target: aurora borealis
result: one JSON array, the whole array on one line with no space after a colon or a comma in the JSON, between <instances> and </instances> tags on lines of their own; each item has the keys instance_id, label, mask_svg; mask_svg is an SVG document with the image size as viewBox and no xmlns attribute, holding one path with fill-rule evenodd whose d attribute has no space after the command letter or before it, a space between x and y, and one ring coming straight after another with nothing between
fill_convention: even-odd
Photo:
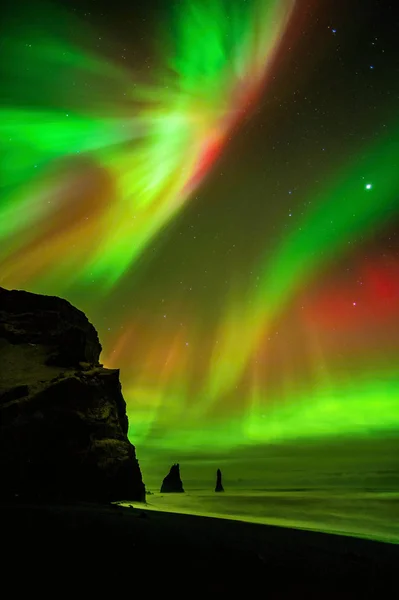
<instances>
[{"instance_id":1,"label":"aurora borealis","mask_svg":"<svg viewBox=\"0 0 399 600\"><path fill-rule=\"evenodd\" d=\"M224 2L187 3L172 16L171 57L161 66L154 83L141 83L135 73L101 65L100 59L88 56L44 30L39 18L30 43L11 39L5 46L7 55L25 63L29 81L37 85L55 69L63 90L71 78L79 79L78 70L83 70L83 77L92 75L97 85L105 87L120 85L119 93L130 100L124 117L118 116L124 106L112 106L112 116L96 97L89 99L90 106L71 109L63 104L49 109L4 108L2 136L8 141L5 165L11 188L2 217L7 237L26 229L26 222L19 214L25 213L30 225L38 219L50 224L44 245L34 242L28 257L18 258L5 243L11 265L9 269L46 282L53 275L52 261L57 257L57 264L68 248L68 258L57 266L57 281L61 271L64 285L76 277L77 263L80 268L80 280L92 278L107 290L115 285L153 239L190 197L218 155L226 138L259 89L293 6L292 0L255 2L251 9L231 4L226 18ZM92 168L103 170L111 188L103 202L97 200L90 209L100 213L83 232L80 221L85 209L72 207L74 190L85 183L72 181L81 164L68 168L64 161L74 159L77 153L93 160ZM65 196L70 224L55 233L54 211L58 212ZM20 194L18 184L31 176L34 168L36 188L30 190L31 198L27 202L26 191ZM48 171L57 161L61 162L49 176ZM93 240L99 236L103 239L100 247ZM53 197L58 198L55 210ZM80 197L74 203L83 204ZM115 202L109 202L112 193Z\"/></svg>"},{"instance_id":2,"label":"aurora borealis","mask_svg":"<svg viewBox=\"0 0 399 600\"><path fill-rule=\"evenodd\" d=\"M99 331L105 366L119 367L130 420L130 434L145 465L146 456L163 455L181 460L180 455L253 452L255 448L358 441L382 444L399 433L399 277L398 240L399 178L398 66L394 59L395 35L392 16L375 1L322 3L287 0L157 0L144 7L96 2L35 4L7 15L9 25L2 46L0 246L0 285L64 297L83 310Z\"/></svg>"}]
</instances>

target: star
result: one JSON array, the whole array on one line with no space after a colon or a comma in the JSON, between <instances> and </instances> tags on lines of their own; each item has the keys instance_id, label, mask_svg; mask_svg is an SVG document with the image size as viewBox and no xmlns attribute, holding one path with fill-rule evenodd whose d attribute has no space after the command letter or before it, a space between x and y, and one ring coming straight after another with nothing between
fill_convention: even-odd
<instances>
[{"instance_id":1,"label":"star","mask_svg":"<svg viewBox=\"0 0 399 600\"><path fill-rule=\"evenodd\" d=\"M372 188L372 184L368 183L368 185L367 183L365 187L366 189L367 190L371 190Z\"/></svg>"}]
</instances>

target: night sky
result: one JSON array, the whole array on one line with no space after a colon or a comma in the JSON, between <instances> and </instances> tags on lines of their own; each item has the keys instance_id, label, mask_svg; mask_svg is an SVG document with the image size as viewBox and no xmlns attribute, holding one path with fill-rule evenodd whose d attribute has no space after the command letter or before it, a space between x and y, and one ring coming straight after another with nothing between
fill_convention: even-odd
<instances>
[{"instance_id":1,"label":"night sky","mask_svg":"<svg viewBox=\"0 0 399 600\"><path fill-rule=\"evenodd\" d=\"M397 435L399 431L399 118L398 20L394 2L371 0L165 0L138 2L75 1L46 3L12 3L4 14L7 29L1 49L0 144L0 285L64 297L83 310L99 332L104 366L120 368L133 441L147 481L161 477L171 460L185 466L188 479L200 482L205 463L223 465L231 481L263 482L271 473L297 481L299 472L317 468L330 475L349 470L354 474L397 481Z\"/></svg>"}]
</instances>

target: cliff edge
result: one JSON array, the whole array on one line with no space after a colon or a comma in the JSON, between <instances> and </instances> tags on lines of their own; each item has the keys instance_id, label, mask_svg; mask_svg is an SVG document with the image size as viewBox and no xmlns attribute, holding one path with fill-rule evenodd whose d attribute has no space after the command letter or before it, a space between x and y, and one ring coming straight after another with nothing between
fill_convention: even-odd
<instances>
[{"instance_id":1,"label":"cliff edge","mask_svg":"<svg viewBox=\"0 0 399 600\"><path fill-rule=\"evenodd\" d=\"M53 498L80 500L108 501L125 499L145 500L145 490L134 446L127 440L128 420L118 370L105 368L98 362L102 348L96 330L83 313L61 298L40 295L23 291L0 289L0 495L4 497Z\"/></svg>"}]
</instances>

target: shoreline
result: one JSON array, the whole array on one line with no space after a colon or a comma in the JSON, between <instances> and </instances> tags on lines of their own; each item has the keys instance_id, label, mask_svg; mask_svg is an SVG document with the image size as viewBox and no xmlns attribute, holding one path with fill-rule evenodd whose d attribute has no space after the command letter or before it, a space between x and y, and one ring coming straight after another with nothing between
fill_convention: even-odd
<instances>
[{"instance_id":1,"label":"shoreline","mask_svg":"<svg viewBox=\"0 0 399 600\"><path fill-rule=\"evenodd\" d=\"M289 520L281 519L279 523L276 519L266 520L266 518L243 515L232 515L217 513L195 512L195 513L181 509L174 510L136 502L132 503L123 501L112 503L118 506L140 510L147 510L153 512L160 512L168 514L176 514L215 519L226 520L236 522L249 523L261 526L312 532L329 535L367 540L386 544L399 545L399 542L395 537L383 536L378 537L371 534L352 532L336 529L319 529L315 526L301 525Z\"/></svg>"},{"instance_id":2,"label":"shoreline","mask_svg":"<svg viewBox=\"0 0 399 600\"><path fill-rule=\"evenodd\" d=\"M186 490L186 494L165 494L154 492L147 496L147 505L127 501L117 503L124 506L137 506L148 510L209 517L310 531L314 531L398 544L399 540L399 530L396 517L398 513L396 508L399 498L398 492L372 494L363 492L342 494L309 491L296 493L288 492L273 493L250 490L240 491L230 490L221 494L200 490Z\"/></svg>"}]
</instances>

